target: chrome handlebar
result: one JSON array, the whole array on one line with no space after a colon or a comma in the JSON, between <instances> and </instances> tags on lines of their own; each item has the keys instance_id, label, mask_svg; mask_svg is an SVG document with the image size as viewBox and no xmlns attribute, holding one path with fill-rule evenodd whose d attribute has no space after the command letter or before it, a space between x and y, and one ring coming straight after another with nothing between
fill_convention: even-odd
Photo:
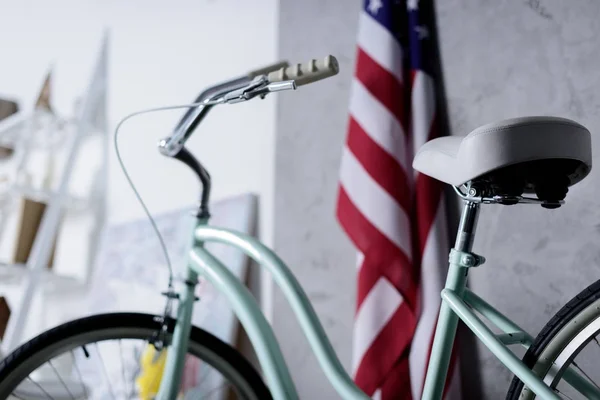
<instances>
[{"instance_id":1,"label":"chrome handlebar","mask_svg":"<svg viewBox=\"0 0 600 400\"><path fill-rule=\"evenodd\" d=\"M187 111L179 122L170 136L161 140L158 145L160 153L166 156L174 157L184 148L185 144L196 128L213 106L220 104L232 104L249 100L255 97L263 98L270 93L287 90L295 90L298 86L310 83L336 75L339 71L337 60L330 55L321 60L311 60L304 64L298 64L291 66L285 61L252 71L247 74L213 86L206 89L196 98L195 103L199 103L197 107L192 108Z\"/></svg>"}]
</instances>

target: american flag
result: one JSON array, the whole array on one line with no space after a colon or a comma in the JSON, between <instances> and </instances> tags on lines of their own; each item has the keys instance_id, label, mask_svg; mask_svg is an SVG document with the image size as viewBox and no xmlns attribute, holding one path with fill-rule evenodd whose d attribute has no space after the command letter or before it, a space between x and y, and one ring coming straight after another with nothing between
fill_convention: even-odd
<instances>
[{"instance_id":1,"label":"american flag","mask_svg":"<svg viewBox=\"0 0 600 400\"><path fill-rule=\"evenodd\" d=\"M414 171L411 166L413 155L422 144L439 135L435 90L432 71L431 32L418 0L366 0L360 14L356 70L352 84L347 141L343 151L337 211L337 217L358 251L358 281L353 350L353 371L355 382L373 399L420 399L440 304L440 293L447 268L448 244L445 207L441 183ZM449 372L445 398L459 398L458 367Z\"/></svg>"}]
</instances>

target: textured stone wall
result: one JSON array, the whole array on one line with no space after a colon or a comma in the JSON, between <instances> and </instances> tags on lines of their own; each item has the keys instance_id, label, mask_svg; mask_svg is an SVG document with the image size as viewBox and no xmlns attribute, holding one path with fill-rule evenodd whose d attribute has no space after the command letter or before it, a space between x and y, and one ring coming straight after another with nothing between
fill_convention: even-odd
<instances>
[{"instance_id":1,"label":"textured stone wall","mask_svg":"<svg viewBox=\"0 0 600 400\"><path fill-rule=\"evenodd\" d=\"M299 88L295 93L282 93L278 99L276 132L275 213L274 245L276 250L291 267L307 292L343 364L350 369L351 355L351 333L355 294L355 253L335 218L335 205L342 147L345 140L350 83L354 65L356 32L361 0L315 0L281 0L280 5L280 18L279 55L291 62L300 62L333 53L340 63L340 75L314 85ZM302 399L333 399L338 398L324 376L282 294L276 289L274 295L273 325Z\"/></svg>"},{"instance_id":2,"label":"textured stone wall","mask_svg":"<svg viewBox=\"0 0 600 400\"><path fill-rule=\"evenodd\" d=\"M334 217L339 163L345 132L350 79L354 64L355 42L360 1L280 0L279 55L294 61L331 53L340 58L341 74L334 79L279 96L276 133L275 248L292 267L307 291L344 365L349 368L351 356L351 331L355 291L354 259L353 250ZM452 134L463 135L483 124L505 118L529 115L553 115L572 118L592 130L594 151L600 150L595 135L600 126L600 14L600 2L589 0L566 1L556 0L445 0L436 2L440 42ZM588 178L570 190L565 206L557 210L545 210L538 206L483 206L474 250L488 257L487 265L471 273L470 286L534 335L560 307L583 288L600 277L600 205L597 173L594 169ZM303 399L337 399L323 375L282 295L276 290L274 298L274 327ZM482 348L474 347L467 336L463 351L463 381L468 398L500 399L505 395L511 376Z\"/></svg>"},{"instance_id":3,"label":"textured stone wall","mask_svg":"<svg viewBox=\"0 0 600 400\"><path fill-rule=\"evenodd\" d=\"M532 115L551 115L572 118L592 131L593 155L600 151L596 135L600 126L600 40L600 3L595 1L530 0L446 0L437 2L438 25L451 127L453 135L465 135L480 125L505 118ZM479 220L478 236L473 250L486 256L488 261L484 267L471 273L471 287L530 332L536 334L558 309L585 287L600 277L600 177L594 168L588 178L571 189L565 206L556 210L547 210L537 206L484 206ZM486 399L499 399L505 395L511 376L485 348L479 348L480 367L472 370L472 386L478 386L474 379L479 377Z\"/></svg>"}]
</instances>

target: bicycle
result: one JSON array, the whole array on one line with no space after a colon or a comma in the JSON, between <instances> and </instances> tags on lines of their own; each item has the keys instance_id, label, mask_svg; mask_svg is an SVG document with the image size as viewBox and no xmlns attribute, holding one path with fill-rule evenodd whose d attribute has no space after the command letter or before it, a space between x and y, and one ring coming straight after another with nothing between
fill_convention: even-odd
<instances>
[{"instance_id":1,"label":"bicycle","mask_svg":"<svg viewBox=\"0 0 600 400\"><path fill-rule=\"evenodd\" d=\"M31 398L18 395L37 386L34 373L44 367L54 371L71 398L88 398L87 386L83 381L73 382L74 371L67 377L61 377L52 363L56 355L75 360L79 357L91 358L106 341L116 341L114 348L122 355L122 341L137 339L152 346L157 355L166 350L166 363L156 399L164 400L177 398L188 354L196 356L222 374L240 399L299 399L274 334L251 293L226 267L202 246L208 242L220 242L240 250L268 270L289 301L325 374L342 399L369 399L354 383L339 361L306 294L290 270L278 256L255 238L229 230L209 226L210 175L185 147L185 142L214 105L246 101L336 75L339 68L334 57L329 56L323 60L288 67L287 63L278 64L208 88L200 94L193 105L164 108L189 108L171 136L160 141L159 150L164 155L181 161L195 172L202 186L183 290L175 291L172 279L165 294L168 302L163 315L127 314L95 315L66 323L41 334L17 349L0 363L0 397ZM464 204L455 245L449 255L449 269L422 399L441 399L458 322L462 321L515 376L507 395L509 399L542 397L546 399L571 398L566 391L573 389L586 398L600 399L600 388L575 360L589 343L600 344L595 337L600 331L600 281L589 286L560 310L535 339L465 286L469 270L481 266L486 260L471 251L481 204L536 204L553 210L563 204L569 187L583 179L591 170L591 138L586 128L570 120L550 117L530 117L503 121L478 128L465 137L442 137L426 143L414 158L414 169L452 186ZM254 346L266 383L246 359L230 346L190 323L195 302L194 291L200 275L226 296ZM133 398L135 390L124 372L118 379L126 388L116 393L112 387L100 394L112 398ZM522 361L508 348L512 345L521 345L528 349ZM504 332L496 335L477 313ZM41 388L38 397L54 398L48 390ZM171 316L172 304L179 301L175 317ZM105 366L101 381L109 379ZM191 398L203 398L201 393L194 393Z\"/></svg>"}]
</instances>

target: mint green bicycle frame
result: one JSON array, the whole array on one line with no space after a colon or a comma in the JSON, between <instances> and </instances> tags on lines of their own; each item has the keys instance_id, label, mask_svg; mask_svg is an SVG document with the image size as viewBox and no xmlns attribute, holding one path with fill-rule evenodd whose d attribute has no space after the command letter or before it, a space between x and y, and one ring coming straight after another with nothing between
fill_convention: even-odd
<instances>
[{"instance_id":1,"label":"mint green bicycle frame","mask_svg":"<svg viewBox=\"0 0 600 400\"><path fill-rule=\"evenodd\" d=\"M290 270L276 254L257 240L247 235L224 229L207 226L207 219L200 219L194 230L193 244L189 254L186 289L180 295L180 302L177 312L177 322L169 352L158 399L163 400L174 400L177 395L190 333L192 312L195 300L194 294L195 284L199 275L204 277L227 298L249 337L257 355L270 390L275 400L298 400L298 395L274 333L249 290L225 266L203 247L203 243L214 242L226 244L242 251L259 265L267 269L288 300L326 376L343 400L370 399L355 384L341 364L306 294ZM479 202L465 202L455 246L450 255L449 271L445 288L441 294L442 302L422 399L430 400L442 398L458 321L460 319L505 366L520 379L538 396L545 399L560 398L509 349L509 345L519 344L527 348L533 341L532 336L471 291L466 288L468 270L483 263L485 259L470 252L472 247L479 210ZM596 386L572 369L568 369L563 376L574 388L591 398L600 398L600 392ZM476 315L476 311L502 330L504 334L496 334Z\"/></svg>"}]
</instances>

